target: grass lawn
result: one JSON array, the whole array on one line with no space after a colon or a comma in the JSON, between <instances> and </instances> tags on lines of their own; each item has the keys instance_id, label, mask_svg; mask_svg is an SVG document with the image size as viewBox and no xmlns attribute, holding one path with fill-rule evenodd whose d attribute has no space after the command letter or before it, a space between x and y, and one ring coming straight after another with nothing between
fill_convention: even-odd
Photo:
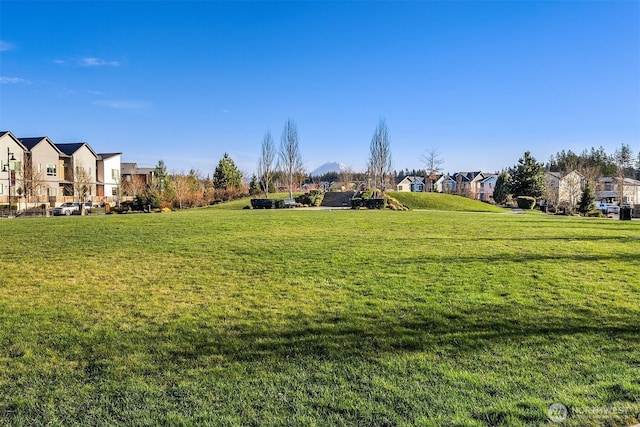
<instances>
[{"instance_id":1,"label":"grass lawn","mask_svg":"<svg viewBox=\"0 0 640 427\"><path fill-rule=\"evenodd\" d=\"M640 422L640 228L639 222L507 214L434 212L252 210L201 209L167 214L120 215L0 221L2 264L0 279L0 425L382 425L471 426L500 425L625 426ZM547 408L557 401L570 410L563 424L551 423Z\"/></svg>"},{"instance_id":2,"label":"grass lawn","mask_svg":"<svg viewBox=\"0 0 640 427\"><path fill-rule=\"evenodd\" d=\"M397 192L388 192L389 195L393 197L404 205L411 209L441 210L446 211L486 212L505 212L505 209L465 197L447 194L437 193Z\"/></svg>"},{"instance_id":3,"label":"grass lawn","mask_svg":"<svg viewBox=\"0 0 640 427\"><path fill-rule=\"evenodd\" d=\"M235 210L242 209L246 207L251 207L251 199L256 198L265 198L264 192L262 194L250 197L246 197L222 203L209 207L210 209L223 210ZM289 193L287 192L285 193L270 193L269 196L270 199L289 199ZM294 198L302 194L294 192L293 194Z\"/></svg>"}]
</instances>

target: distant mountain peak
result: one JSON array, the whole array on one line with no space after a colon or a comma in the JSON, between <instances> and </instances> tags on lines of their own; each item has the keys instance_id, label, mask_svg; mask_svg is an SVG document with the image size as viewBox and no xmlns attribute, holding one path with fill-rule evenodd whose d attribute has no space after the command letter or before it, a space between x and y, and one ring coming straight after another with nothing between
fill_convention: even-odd
<instances>
[{"instance_id":1,"label":"distant mountain peak","mask_svg":"<svg viewBox=\"0 0 640 427\"><path fill-rule=\"evenodd\" d=\"M344 164L336 162L327 162L310 172L310 176L320 176L332 172L339 173L344 171L348 168Z\"/></svg>"}]
</instances>

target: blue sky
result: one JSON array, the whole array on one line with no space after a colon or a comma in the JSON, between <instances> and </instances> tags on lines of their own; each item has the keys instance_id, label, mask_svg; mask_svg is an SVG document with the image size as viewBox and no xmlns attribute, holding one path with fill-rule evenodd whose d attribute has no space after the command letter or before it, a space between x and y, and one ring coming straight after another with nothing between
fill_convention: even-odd
<instances>
[{"instance_id":1,"label":"blue sky","mask_svg":"<svg viewBox=\"0 0 640 427\"><path fill-rule=\"evenodd\" d=\"M210 175L224 152L228 152L244 172L254 172L264 132L270 130L278 144L285 121L291 117L298 125L301 153L308 171L330 160L342 162L359 171L365 168L369 144L379 118L387 119L395 168L422 168L421 156L431 147L440 150L446 171L473 170L493 171L513 165L527 149L541 162L561 149L581 150L602 145L610 154L623 143L640 152L640 1L309 2L305 1L274 2L48 1L1 1L0 6L0 130L10 130L19 137L48 136L55 142L88 142L99 152L123 151L123 160L153 167L162 158L172 171L194 169Z\"/></svg>"}]
</instances>

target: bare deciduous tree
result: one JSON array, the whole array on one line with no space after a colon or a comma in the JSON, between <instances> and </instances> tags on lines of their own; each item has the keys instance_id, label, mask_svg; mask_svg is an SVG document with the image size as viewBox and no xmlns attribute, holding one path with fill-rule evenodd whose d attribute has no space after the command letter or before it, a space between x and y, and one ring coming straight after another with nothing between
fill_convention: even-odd
<instances>
[{"instance_id":1,"label":"bare deciduous tree","mask_svg":"<svg viewBox=\"0 0 640 427\"><path fill-rule=\"evenodd\" d=\"M384 193L386 180L392 173L392 166L390 146L390 139L388 129L385 120L381 118L376 128L370 144L369 163L368 165L369 173L372 179L375 195L375 190L380 189Z\"/></svg>"},{"instance_id":2,"label":"bare deciduous tree","mask_svg":"<svg viewBox=\"0 0 640 427\"><path fill-rule=\"evenodd\" d=\"M178 208L181 209L183 208L183 201L188 197L189 189L189 181L187 177L183 172L175 172L171 174L171 177L175 192L176 200L178 203Z\"/></svg>"},{"instance_id":3,"label":"bare deciduous tree","mask_svg":"<svg viewBox=\"0 0 640 427\"><path fill-rule=\"evenodd\" d=\"M267 131L264 136L261 148L261 154L258 163L258 175L264 189L267 199L269 195L269 189L274 171L276 156L276 152L274 142L270 131Z\"/></svg>"},{"instance_id":4,"label":"bare deciduous tree","mask_svg":"<svg viewBox=\"0 0 640 427\"><path fill-rule=\"evenodd\" d=\"M89 195L91 191L92 181L93 181L91 176L84 167L79 163L75 168L73 179L74 191L80 203L80 214L83 215L85 214L85 209L84 204L88 195Z\"/></svg>"},{"instance_id":5,"label":"bare deciduous tree","mask_svg":"<svg viewBox=\"0 0 640 427\"><path fill-rule=\"evenodd\" d=\"M428 182L427 191L431 192L434 191L434 184L437 179L437 175L441 173L444 162L440 154L436 148L431 148L425 152L426 153L422 156L422 160L425 166L427 174L426 178Z\"/></svg>"},{"instance_id":6,"label":"bare deciduous tree","mask_svg":"<svg viewBox=\"0 0 640 427\"><path fill-rule=\"evenodd\" d=\"M25 209L28 209L28 202L39 202L39 192L44 181L44 171L42 170L38 171L32 164L29 156L17 172L21 186L15 191L22 193L25 197Z\"/></svg>"},{"instance_id":7,"label":"bare deciduous tree","mask_svg":"<svg viewBox=\"0 0 640 427\"><path fill-rule=\"evenodd\" d=\"M347 191L351 190L354 173L353 169L350 167L346 167L342 169L341 169L338 175L339 176L339 180L343 183L343 191Z\"/></svg>"},{"instance_id":8,"label":"bare deciduous tree","mask_svg":"<svg viewBox=\"0 0 640 427\"><path fill-rule=\"evenodd\" d=\"M290 198L293 198L293 184L296 177L303 173L304 169L299 147L297 127L295 123L292 119L288 119L284 127L282 135L279 155L280 157L280 165L287 179L289 188L289 194Z\"/></svg>"},{"instance_id":9,"label":"bare deciduous tree","mask_svg":"<svg viewBox=\"0 0 640 427\"><path fill-rule=\"evenodd\" d=\"M122 191L124 195L133 197L140 194L144 192L147 187L146 181L144 177L139 175L129 175L122 183Z\"/></svg>"}]
</instances>

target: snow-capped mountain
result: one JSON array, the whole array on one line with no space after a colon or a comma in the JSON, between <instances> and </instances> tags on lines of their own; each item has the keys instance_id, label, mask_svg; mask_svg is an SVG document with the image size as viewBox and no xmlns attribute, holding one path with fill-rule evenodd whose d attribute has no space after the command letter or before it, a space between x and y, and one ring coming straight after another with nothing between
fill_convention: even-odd
<instances>
[{"instance_id":1,"label":"snow-capped mountain","mask_svg":"<svg viewBox=\"0 0 640 427\"><path fill-rule=\"evenodd\" d=\"M347 166L341 163L333 162L327 162L310 172L310 176L318 176L323 175L330 172L334 172L339 173L347 169Z\"/></svg>"}]
</instances>

